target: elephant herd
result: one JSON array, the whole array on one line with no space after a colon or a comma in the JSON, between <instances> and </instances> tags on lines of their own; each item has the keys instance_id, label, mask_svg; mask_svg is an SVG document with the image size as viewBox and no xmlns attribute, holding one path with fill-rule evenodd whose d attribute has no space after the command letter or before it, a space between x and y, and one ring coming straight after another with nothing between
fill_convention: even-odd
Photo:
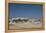
<instances>
[{"instance_id":1,"label":"elephant herd","mask_svg":"<svg viewBox=\"0 0 46 33\"><path fill-rule=\"evenodd\" d=\"M15 20L14 18L12 21L12 23L17 22L15 23L22 22L20 23L27 22L32 22L34 20L26 19L22 19L24 20L19 19ZM36 19L34 22L40 21L40 19ZM9 22L11 22L10 19Z\"/></svg>"}]
</instances>

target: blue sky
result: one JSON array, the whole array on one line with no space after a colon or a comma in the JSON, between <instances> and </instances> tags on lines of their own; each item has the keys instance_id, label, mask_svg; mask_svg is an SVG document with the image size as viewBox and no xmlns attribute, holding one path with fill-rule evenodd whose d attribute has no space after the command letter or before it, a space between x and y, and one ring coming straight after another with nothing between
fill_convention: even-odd
<instances>
[{"instance_id":1,"label":"blue sky","mask_svg":"<svg viewBox=\"0 0 46 33\"><path fill-rule=\"evenodd\" d=\"M9 4L9 10L11 19L13 17L31 17L38 18L42 16L42 5L38 4L40 5L36 4L38 5L30 4L18 4L13 3Z\"/></svg>"}]
</instances>

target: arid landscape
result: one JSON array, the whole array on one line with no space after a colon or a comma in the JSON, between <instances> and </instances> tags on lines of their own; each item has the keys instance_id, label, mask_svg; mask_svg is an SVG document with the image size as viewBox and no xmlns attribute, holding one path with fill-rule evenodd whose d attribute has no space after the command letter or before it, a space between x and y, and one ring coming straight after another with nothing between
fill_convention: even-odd
<instances>
[{"instance_id":1,"label":"arid landscape","mask_svg":"<svg viewBox=\"0 0 46 33\"><path fill-rule=\"evenodd\" d=\"M43 20L42 22L43 16L43 10L42 12L43 8L43 5L41 4L19 4L13 3L9 3L8 7L9 5L8 10L9 8L9 20L8 18L9 22L9 25L8 23L9 29L14 29L12 30L19 29L26 29L37 28L35 29L40 28L42 27L42 24Z\"/></svg>"},{"instance_id":2,"label":"arid landscape","mask_svg":"<svg viewBox=\"0 0 46 33\"><path fill-rule=\"evenodd\" d=\"M19 17L15 18L9 19L9 29L26 29L37 28L41 28L42 27L42 23L40 18L26 18L22 17Z\"/></svg>"}]
</instances>

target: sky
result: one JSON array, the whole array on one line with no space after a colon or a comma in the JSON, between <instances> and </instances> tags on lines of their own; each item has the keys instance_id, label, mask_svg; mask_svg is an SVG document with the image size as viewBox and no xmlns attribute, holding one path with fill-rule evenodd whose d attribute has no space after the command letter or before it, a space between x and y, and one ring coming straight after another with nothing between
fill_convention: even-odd
<instances>
[{"instance_id":1,"label":"sky","mask_svg":"<svg viewBox=\"0 0 46 33\"><path fill-rule=\"evenodd\" d=\"M11 18L16 17L31 17L38 18L42 16L42 8L43 8L41 4L19 4L13 3L9 3L8 7L9 5L9 13Z\"/></svg>"}]
</instances>

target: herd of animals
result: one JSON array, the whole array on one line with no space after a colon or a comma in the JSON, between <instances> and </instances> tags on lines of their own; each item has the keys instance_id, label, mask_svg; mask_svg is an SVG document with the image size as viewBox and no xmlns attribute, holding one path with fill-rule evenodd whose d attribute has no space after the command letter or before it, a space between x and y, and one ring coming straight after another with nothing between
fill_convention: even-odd
<instances>
[{"instance_id":1,"label":"herd of animals","mask_svg":"<svg viewBox=\"0 0 46 33\"><path fill-rule=\"evenodd\" d=\"M32 19L26 18L11 18L13 19L9 19L9 23L12 22L12 23L16 22L17 23L22 22L20 23L29 22L34 22L32 21L36 22L40 21L40 19L30 18Z\"/></svg>"}]
</instances>

